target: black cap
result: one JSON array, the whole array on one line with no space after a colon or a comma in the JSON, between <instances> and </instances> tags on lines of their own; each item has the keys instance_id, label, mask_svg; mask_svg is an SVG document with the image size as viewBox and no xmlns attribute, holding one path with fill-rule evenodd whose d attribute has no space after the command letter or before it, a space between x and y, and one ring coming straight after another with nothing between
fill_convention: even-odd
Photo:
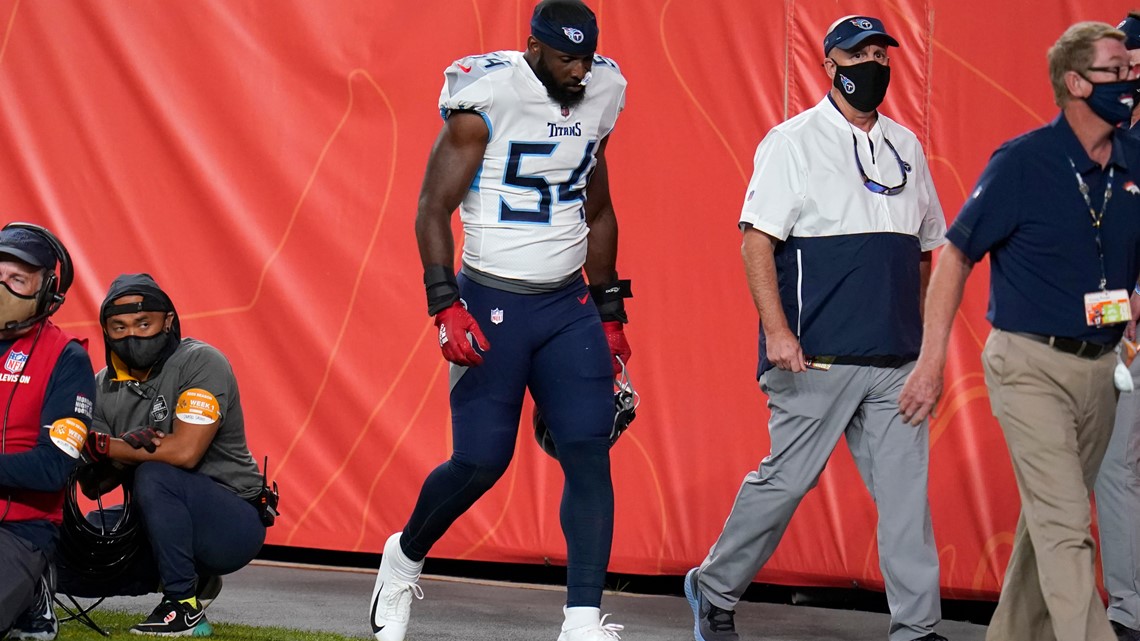
<instances>
[{"instance_id":1,"label":"black cap","mask_svg":"<svg viewBox=\"0 0 1140 641\"><path fill-rule=\"evenodd\" d=\"M6 229L0 230L0 254L7 254L33 266L54 270L57 262L56 254L48 240L41 235L29 229L13 227Z\"/></svg>"},{"instance_id":2,"label":"black cap","mask_svg":"<svg viewBox=\"0 0 1140 641\"><path fill-rule=\"evenodd\" d=\"M887 33L881 20L873 17L853 15L841 19L834 24L825 37L823 47L825 58L833 48L838 47L845 51L851 50L868 38L874 36L880 36L884 37L889 46L899 47L898 41Z\"/></svg>"}]
</instances>

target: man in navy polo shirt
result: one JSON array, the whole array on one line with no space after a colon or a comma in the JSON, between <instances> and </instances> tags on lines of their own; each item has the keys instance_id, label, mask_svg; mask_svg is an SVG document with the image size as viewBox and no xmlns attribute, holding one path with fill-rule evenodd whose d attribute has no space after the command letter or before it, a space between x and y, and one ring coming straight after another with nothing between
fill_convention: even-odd
<instances>
[{"instance_id":1,"label":"man in navy polo shirt","mask_svg":"<svg viewBox=\"0 0 1140 641\"><path fill-rule=\"evenodd\" d=\"M890 79L888 48L900 45L875 17L849 16L834 22L823 41L824 67L834 85L816 106L773 128L760 143L740 219L746 274L761 321L759 384L769 398L771 453L743 480L724 528L702 565L687 574L684 588L694 614L696 641L738 641L733 610L746 588L774 552L802 497L814 487L839 439L845 438L879 511L878 544L891 617L890 641L945 641L933 630L940 620L939 569L927 494L928 431L903 424L895 400L920 348L920 296L929 273L930 251L944 242L945 223L922 148L915 134L878 111Z\"/></svg>"},{"instance_id":2,"label":"man in navy polo shirt","mask_svg":"<svg viewBox=\"0 0 1140 641\"><path fill-rule=\"evenodd\" d=\"M1022 504L1011 558L987 639L1054 639L1061 641L1116 641L1096 588L1094 543L1091 535L1089 495L1112 431L1116 400L1113 351L1132 312L1128 300L1140 272L1140 142L1117 127L1130 119L1136 84L1122 32L1105 23L1085 22L1071 26L1048 52L1054 98L1062 113L1050 124L1004 143L995 153L946 236L950 243L940 257L927 300L921 356L900 397L900 410L912 423L924 420L940 396L950 327L971 267L989 253L991 260L991 296L988 317L993 327L982 356L992 409L1003 430L1009 449Z\"/></svg>"},{"instance_id":3,"label":"man in navy polo shirt","mask_svg":"<svg viewBox=\"0 0 1140 641\"><path fill-rule=\"evenodd\" d=\"M1140 392L1120 395L1112 436L1102 462L1095 486L1096 504L1101 546L1101 560L1105 586L1109 596L1108 616L1119 641L1140 641L1140 529ZM1140 12L1132 12L1117 27L1126 34L1125 43L1133 67L1140 65ZM1130 364L1134 387L1140 389L1140 357ZM1131 127L1135 136L1139 111L1134 109Z\"/></svg>"}]
</instances>

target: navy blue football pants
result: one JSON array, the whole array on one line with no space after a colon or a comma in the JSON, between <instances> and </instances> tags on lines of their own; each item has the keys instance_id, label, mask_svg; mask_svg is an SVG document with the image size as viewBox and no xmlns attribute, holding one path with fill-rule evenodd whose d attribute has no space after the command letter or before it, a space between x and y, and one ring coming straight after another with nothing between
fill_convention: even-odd
<instances>
[{"instance_id":1,"label":"navy blue football pants","mask_svg":"<svg viewBox=\"0 0 1140 641\"><path fill-rule=\"evenodd\" d=\"M513 456L525 391L529 388L556 445L565 480L559 516L568 547L567 606L599 606L612 540L614 503L609 458L609 437L614 420L613 381L611 357L598 314L582 279L559 291L541 294L516 294L480 285L460 274L458 279L464 302L491 344L481 366L466 368L452 365L450 398L454 448L451 458L429 474L401 539L401 549L412 560L422 560L448 527L503 476Z\"/></svg>"},{"instance_id":2,"label":"navy blue football pants","mask_svg":"<svg viewBox=\"0 0 1140 641\"><path fill-rule=\"evenodd\" d=\"M184 599L194 595L198 576L229 574L247 565L260 550L266 533L254 506L204 474L181 469L162 462L145 462L136 467L132 483L134 507L141 513L149 545L120 576L94 584L60 566L60 592L80 596L138 595L161 591L170 599ZM103 517L108 524L116 522L123 510L120 506L106 508L103 516L94 511L86 518L95 524Z\"/></svg>"}]
</instances>

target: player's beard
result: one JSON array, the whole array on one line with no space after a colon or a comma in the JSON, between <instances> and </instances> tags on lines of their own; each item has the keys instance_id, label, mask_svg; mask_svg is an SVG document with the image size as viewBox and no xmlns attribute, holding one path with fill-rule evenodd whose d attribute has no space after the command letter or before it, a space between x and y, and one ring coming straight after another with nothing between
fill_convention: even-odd
<instances>
[{"instance_id":1,"label":"player's beard","mask_svg":"<svg viewBox=\"0 0 1140 641\"><path fill-rule=\"evenodd\" d=\"M586 87L573 91L563 85L559 85L550 69L546 64L544 59L540 56L535 65L535 73L546 89L550 98L564 108L572 108L578 105L585 97Z\"/></svg>"}]
</instances>

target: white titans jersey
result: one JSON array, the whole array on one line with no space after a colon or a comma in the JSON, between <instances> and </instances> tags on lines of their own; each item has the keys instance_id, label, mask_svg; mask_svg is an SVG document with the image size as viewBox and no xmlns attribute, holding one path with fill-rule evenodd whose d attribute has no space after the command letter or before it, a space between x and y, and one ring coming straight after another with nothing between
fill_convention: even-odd
<instances>
[{"instance_id":1,"label":"white titans jersey","mask_svg":"<svg viewBox=\"0 0 1140 641\"><path fill-rule=\"evenodd\" d=\"M583 101L568 111L552 100L519 51L503 51L460 59L447 68L439 105L444 119L453 109L479 112L487 123L490 134L483 162L460 206L465 236L463 263L497 277L539 283L559 282L582 268L586 258L588 230L585 219L586 186L595 166L597 146L610 133L624 104L626 82L614 62L596 54Z\"/></svg>"}]
</instances>

